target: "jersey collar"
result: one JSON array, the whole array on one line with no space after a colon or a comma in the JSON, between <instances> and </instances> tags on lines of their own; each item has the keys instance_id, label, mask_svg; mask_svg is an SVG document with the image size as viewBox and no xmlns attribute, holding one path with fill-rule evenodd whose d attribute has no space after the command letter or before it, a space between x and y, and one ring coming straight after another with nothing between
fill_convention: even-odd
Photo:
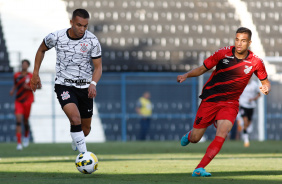
<instances>
[{"instance_id":1,"label":"jersey collar","mask_svg":"<svg viewBox=\"0 0 282 184\"><path fill-rule=\"evenodd\" d=\"M244 59L238 59L235 55L235 47L232 48L232 53L234 57L235 59L236 57L237 62L244 60L250 59L249 58L249 56L253 55L251 54L253 53L249 50L248 49L248 53Z\"/></svg>"},{"instance_id":2,"label":"jersey collar","mask_svg":"<svg viewBox=\"0 0 282 184\"><path fill-rule=\"evenodd\" d=\"M85 34L84 32L84 35L82 37L78 38L74 38L70 37L69 33L68 32L70 29L71 28L67 29L66 33L68 38L72 40L79 40L83 38Z\"/></svg>"}]
</instances>

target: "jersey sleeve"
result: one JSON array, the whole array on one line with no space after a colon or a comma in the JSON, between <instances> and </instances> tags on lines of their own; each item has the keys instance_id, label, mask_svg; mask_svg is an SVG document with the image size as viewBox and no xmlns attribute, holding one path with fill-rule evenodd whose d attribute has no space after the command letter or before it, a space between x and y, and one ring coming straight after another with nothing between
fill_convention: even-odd
<instances>
[{"instance_id":1,"label":"jersey sleeve","mask_svg":"<svg viewBox=\"0 0 282 184\"><path fill-rule=\"evenodd\" d=\"M91 57L92 59L96 59L101 57L102 51L101 46L97 38L91 40L93 45L91 52Z\"/></svg>"},{"instance_id":2,"label":"jersey sleeve","mask_svg":"<svg viewBox=\"0 0 282 184\"><path fill-rule=\"evenodd\" d=\"M209 70L211 69L218 64L218 63L224 56L224 52L225 54L224 50L228 49L225 47L223 48L222 48L217 51L209 57L208 58L204 60L204 66Z\"/></svg>"},{"instance_id":3,"label":"jersey sleeve","mask_svg":"<svg viewBox=\"0 0 282 184\"><path fill-rule=\"evenodd\" d=\"M267 74L265 66L262 60L260 59L258 59L258 64L257 62L255 73L254 71L255 75L259 78L258 79L262 81L263 80L267 79Z\"/></svg>"},{"instance_id":4,"label":"jersey sleeve","mask_svg":"<svg viewBox=\"0 0 282 184\"><path fill-rule=\"evenodd\" d=\"M55 45L56 47L57 41L57 34L55 33L51 33L47 35L44 39L45 40L43 40L47 48L50 49L54 47Z\"/></svg>"}]
</instances>

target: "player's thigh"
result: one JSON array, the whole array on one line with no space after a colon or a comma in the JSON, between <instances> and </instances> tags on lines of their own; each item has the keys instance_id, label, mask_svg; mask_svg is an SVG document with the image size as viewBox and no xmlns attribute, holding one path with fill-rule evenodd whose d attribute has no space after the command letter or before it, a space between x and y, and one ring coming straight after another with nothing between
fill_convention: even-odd
<instances>
[{"instance_id":1,"label":"player's thigh","mask_svg":"<svg viewBox=\"0 0 282 184\"><path fill-rule=\"evenodd\" d=\"M61 107L67 116L70 121L71 124L74 125L81 124L80 115L80 113L78 107L78 98L76 93L75 92L76 88L72 87L61 85L56 84L55 87L55 91L57 95L57 98L61 106Z\"/></svg>"},{"instance_id":2,"label":"player's thigh","mask_svg":"<svg viewBox=\"0 0 282 184\"><path fill-rule=\"evenodd\" d=\"M74 103L70 103L66 104L63 108L63 110L67 116L70 121L71 124L73 125L77 125L81 124L81 119L79 111L77 105Z\"/></svg>"},{"instance_id":3,"label":"player's thigh","mask_svg":"<svg viewBox=\"0 0 282 184\"><path fill-rule=\"evenodd\" d=\"M217 125L216 136L220 136L221 137L226 138L228 134L231 130L233 126L233 123L229 120L223 119L225 120L217 120Z\"/></svg>"},{"instance_id":4,"label":"player's thigh","mask_svg":"<svg viewBox=\"0 0 282 184\"><path fill-rule=\"evenodd\" d=\"M27 121L30 115L32 104L32 102L27 102L25 103L24 104L24 111L23 116L24 114L24 120L26 120Z\"/></svg>"}]
</instances>

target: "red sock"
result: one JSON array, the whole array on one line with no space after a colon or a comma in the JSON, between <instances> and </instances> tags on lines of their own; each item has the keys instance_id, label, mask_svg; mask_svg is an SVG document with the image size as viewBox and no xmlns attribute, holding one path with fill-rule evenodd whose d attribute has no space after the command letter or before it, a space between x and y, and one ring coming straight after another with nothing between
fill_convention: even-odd
<instances>
[{"instance_id":1,"label":"red sock","mask_svg":"<svg viewBox=\"0 0 282 184\"><path fill-rule=\"evenodd\" d=\"M204 156L199 164L196 168L196 169L199 168L205 168L210 162L219 152L220 151L223 144L225 140L226 139L218 136L215 137L215 138L208 147L206 152Z\"/></svg>"},{"instance_id":2,"label":"red sock","mask_svg":"<svg viewBox=\"0 0 282 184\"><path fill-rule=\"evenodd\" d=\"M18 144L21 144L21 133L16 133L17 141Z\"/></svg>"}]
</instances>

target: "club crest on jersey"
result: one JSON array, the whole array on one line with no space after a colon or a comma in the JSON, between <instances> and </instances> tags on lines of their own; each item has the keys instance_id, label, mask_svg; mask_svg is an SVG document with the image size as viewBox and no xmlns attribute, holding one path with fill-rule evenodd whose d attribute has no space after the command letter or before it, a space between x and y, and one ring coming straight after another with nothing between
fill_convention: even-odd
<instances>
[{"instance_id":1,"label":"club crest on jersey","mask_svg":"<svg viewBox=\"0 0 282 184\"><path fill-rule=\"evenodd\" d=\"M87 46L89 45L84 43L79 45L81 45L80 51L83 52L83 53L88 51L88 50Z\"/></svg>"},{"instance_id":2,"label":"club crest on jersey","mask_svg":"<svg viewBox=\"0 0 282 184\"><path fill-rule=\"evenodd\" d=\"M66 100L70 98L69 92L68 91L64 91L61 95L62 96L62 100Z\"/></svg>"},{"instance_id":3,"label":"club crest on jersey","mask_svg":"<svg viewBox=\"0 0 282 184\"><path fill-rule=\"evenodd\" d=\"M253 66L245 66L244 72L246 73L244 74L247 74L251 71Z\"/></svg>"}]
</instances>

